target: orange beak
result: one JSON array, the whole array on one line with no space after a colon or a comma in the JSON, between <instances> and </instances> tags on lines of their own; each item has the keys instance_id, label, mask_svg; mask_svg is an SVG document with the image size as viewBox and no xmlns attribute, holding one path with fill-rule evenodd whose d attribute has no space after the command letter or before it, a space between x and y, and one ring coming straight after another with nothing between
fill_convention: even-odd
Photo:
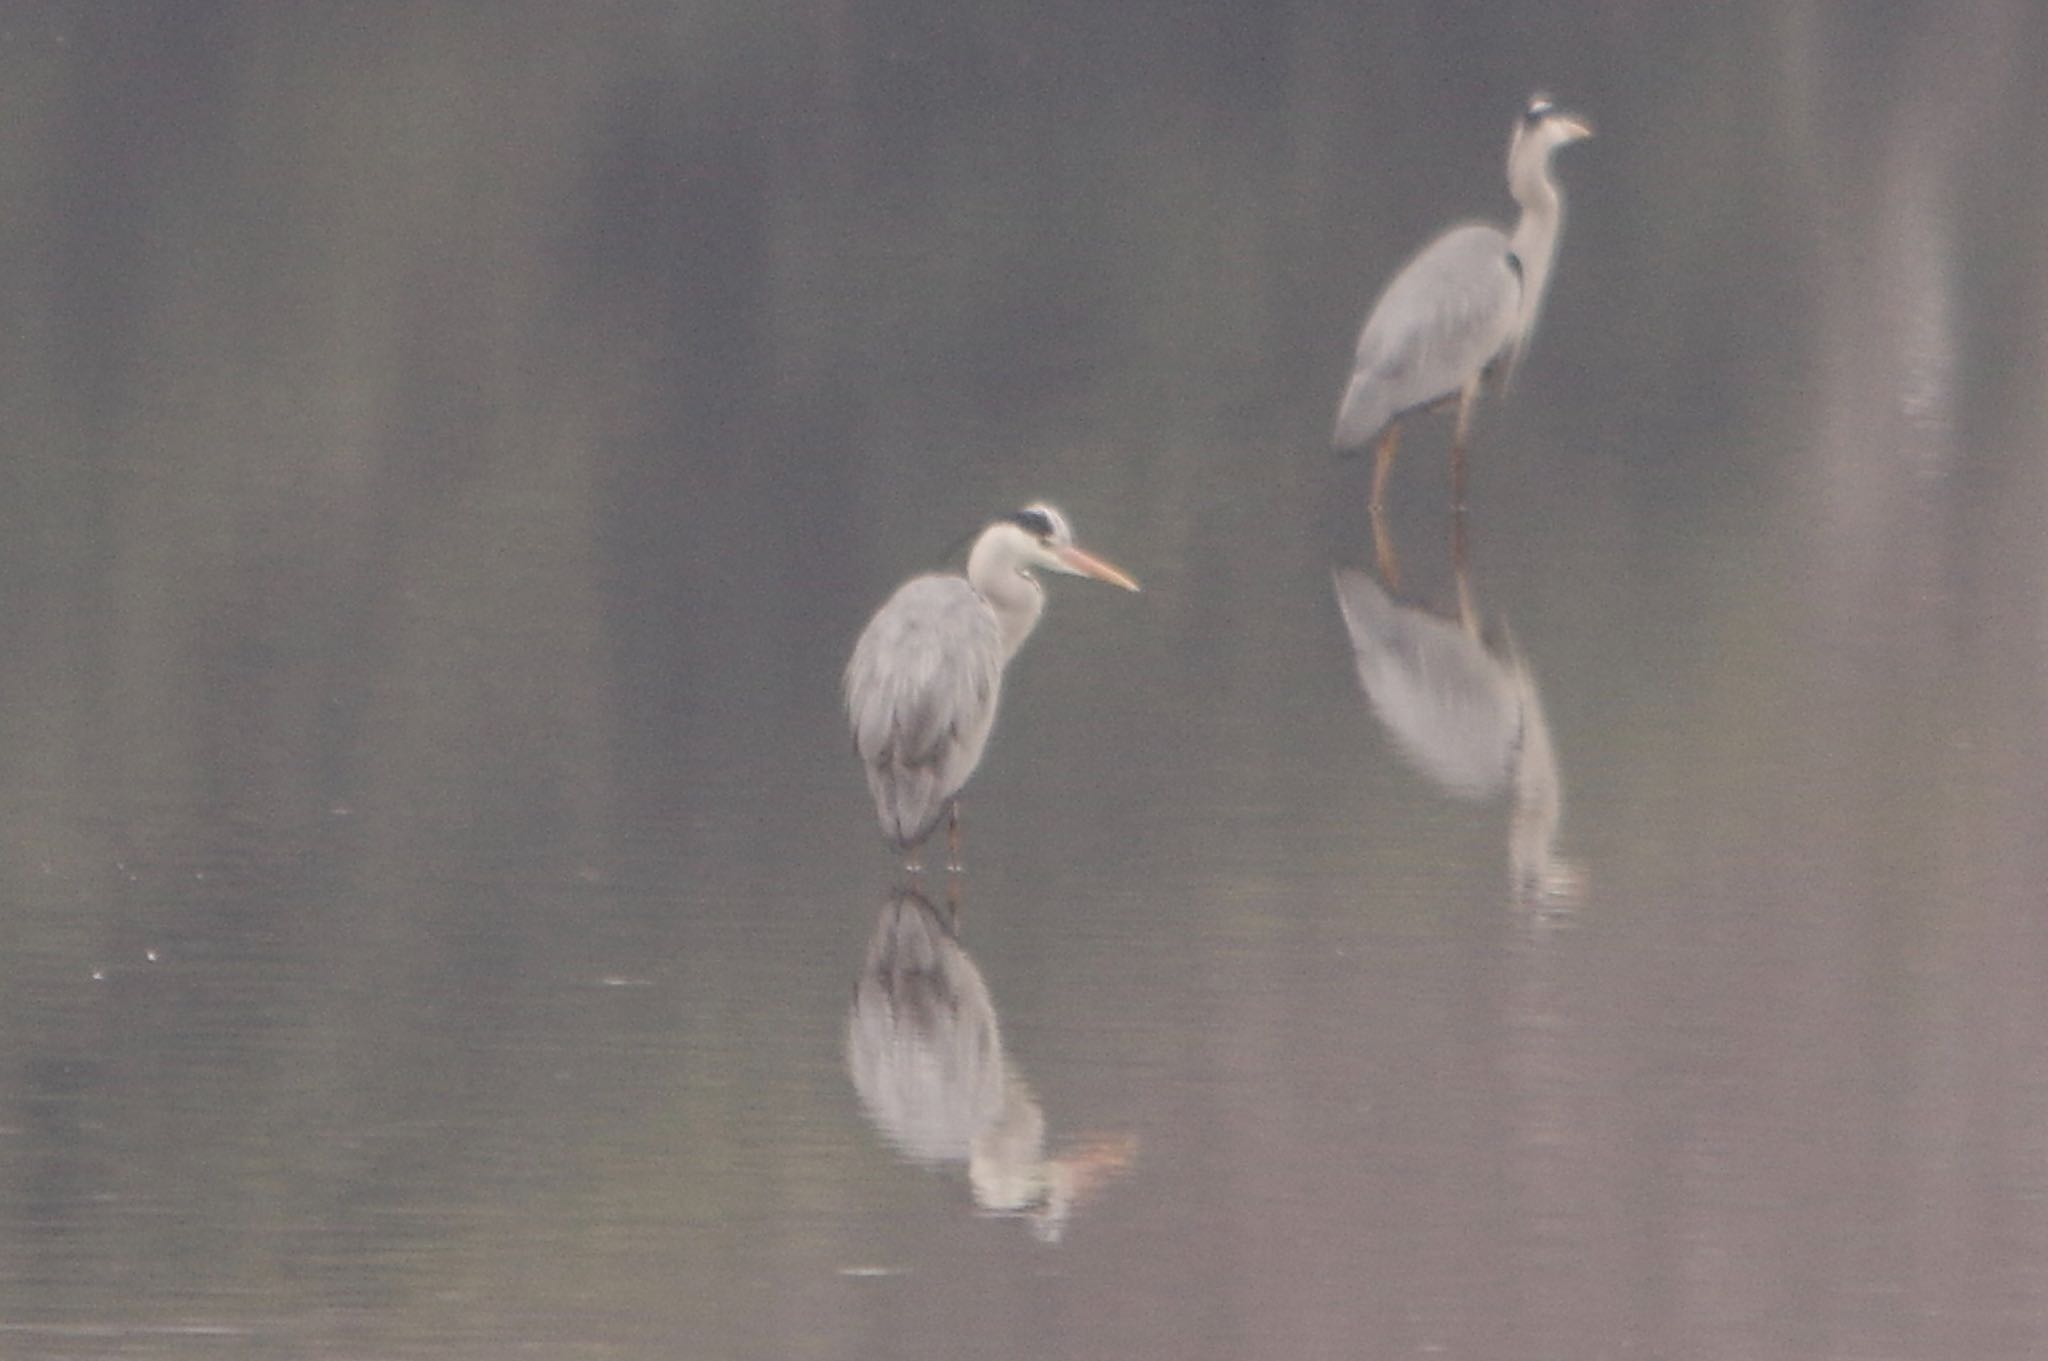
<instances>
[{"instance_id":1,"label":"orange beak","mask_svg":"<svg viewBox=\"0 0 2048 1361\"><path fill-rule=\"evenodd\" d=\"M1140 590L1139 584L1127 574L1112 564L1077 547L1069 545L1054 549L1055 554L1066 569L1074 574L1093 578L1135 592Z\"/></svg>"}]
</instances>

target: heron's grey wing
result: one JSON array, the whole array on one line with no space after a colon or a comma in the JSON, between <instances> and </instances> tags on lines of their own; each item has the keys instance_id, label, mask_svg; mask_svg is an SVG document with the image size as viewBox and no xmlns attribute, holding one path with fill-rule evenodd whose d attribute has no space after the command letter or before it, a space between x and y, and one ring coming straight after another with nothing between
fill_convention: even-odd
<instances>
[{"instance_id":1,"label":"heron's grey wing","mask_svg":"<svg viewBox=\"0 0 2048 1361\"><path fill-rule=\"evenodd\" d=\"M906 765L931 764L961 729L975 726L994 708L1001 675L1001 636L992 612L962 577L934 575L916 578L902 586L874 616L856 644L844 678L846 699L859 753L871 762L887 759Z\"/></svg>"},{"instance_id":2,"label":"heron's grey wing","mask_svg":"<svg viewBox=\"0 0 2048 1361\"><path fill-rule=\"evenodd\" d=\"M992 612L962 577L934 575L916 578L902 586L876 614L858 640L845 675L845 696L857 750L865 764L885 832L908 845L925 837L976 765L991 728L1000 686L1002 658L1000 631Z\"/></svg>"},{"instance_id":3,"label":"heron's grey wing","mask_svg":"<svg viewBox=\"0 0 2048 1361\"><path fill-rule=\"evenodd\" d=\"M1423 610L1396 604L1366 573L1344 569L1333 573L1333 586L1354 650L1358 678L1377 717L1411 764L1455 796L1483 799L1503 788L1513 770L1523 735L1522 694L1515 671L1458 624Z\"/></svg>"},{"instance_id":4,"label":"heron's grey wing","mask_svg":"<svg viewBox=\"0 0 2048 1361\"><path fill-rule=\"evenodd\" d=\"M1513 337L1522 286L1504 234L1490 225L1474 223L1452 228L1432 241L1395 275L1369 313L1358 342L1353 369L1334 427L1333 444L1340 450L1362 446L1402 413L1456 393L1485 369Z\"/></svg>"}]
</instances>

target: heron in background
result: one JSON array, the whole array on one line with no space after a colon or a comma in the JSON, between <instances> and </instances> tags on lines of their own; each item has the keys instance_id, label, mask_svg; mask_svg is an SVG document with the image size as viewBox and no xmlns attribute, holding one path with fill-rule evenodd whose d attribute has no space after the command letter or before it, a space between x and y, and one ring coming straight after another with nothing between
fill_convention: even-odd
<instances>
[{"instance_id":1,"label":"heron in background","mask_svg":"<svg viewBox=\"0 0 2048 1361\"><path fill-rule=\"evenodd\" d=\"M1395 275L1369 312L1358 342L1353 370L1337 414L1332 444L1340 451L1354 450L1379 437L1370 505L1381 507L1404 415L1456 397L1457 411L1451 450L1453 505L1464 505L1464 449L1482 377L1503 360L1510 376L1531 337L1545 294L1563 220L1563 197L1550 169L1553 151L1593 134L1585 118L1556 109L1547 96L1538 94L1515 124L1507 157L1508 183L1521 212L1511 235L1487 223L1460 223L1435 238Z\"/></svg>"},{"instance_id":2,"label":"heron in background","mask_svg":"<svg viewBox=\"0 0 2048 1361\"><path fill-rule=\"evenodd\" d=\"M1118 568L1076 546L1070 524L1056 508L1041 502L997 519L980 532L969 555L964 577L949 573L920 575L903 584L869 621L856 644L844 676L845 703L883 834L910 858L907 868L919 871L916 850L945 818L949 820L950 868L958 869L959 839L957 797L982 757L995 718L1004 668L1033 630L1044 608L1045 592L1033 569L1084 576L1136 591L1139 584Z\"/></svg>"}]
</instances>

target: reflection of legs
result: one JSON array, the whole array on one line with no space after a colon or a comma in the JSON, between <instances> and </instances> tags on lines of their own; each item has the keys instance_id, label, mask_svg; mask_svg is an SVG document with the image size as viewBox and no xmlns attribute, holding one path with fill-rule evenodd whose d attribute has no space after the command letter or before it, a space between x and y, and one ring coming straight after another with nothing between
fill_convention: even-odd
<instances>
[{"instance_id":1,"label":"reflection of legs","mask_svg":"<svg viewBox=\"0 0 2048 1361\"><path fill-rule=\"evenodd\" d=\"M1387 526L1383 510L1375 505L1370 511L1370 522L1377 566L1383 583L1390 592L1398 592L1400 583L1397 553L1391 532Z\"/></svg>"},{"instance_id":2,"label":"reflection of legs","mask_svg":"<svg viewBox=\"0 0 2048 1361\"><path fill-rule=\"evenodd\" d=\"M1452 512L1451 550L1459 619L1466 632L1476 640L1480 634L1478 616L1470 585L1465 511L1460 507Z\"/></svg>"},{"instance_id":3,"label":"reflection of legs","mask_svg":"<svg viewBox=\"0 0 2048 1361\"><path fill-rule=\"evenodd\" d=\"M1451 453L1452 507L1461 512L1465 507L1465 451L1471 423L1471 416L1479 388L1479 382L1476 378L1466 384L1461 392L1456 416Z\"/></svg>"},{"instance_id":4,"label":"reflection of legs","mask_svg":"<svg viewBox=\"0 0 2048 1361\"><path fill-rule=\"evenodd\" d=\"M1388 425L1376 448L1375 468L1369 507L1376 512L1383 507L1385 487L1399 443L1400 428L1397 421Z\"/></svg>"},{"instance_id":5,"label":"reflection of legs","mask_svg":"<svg viewBox=\"0 0 2048 1361\"><path fill-rule=\"evenodd\" d=\"M950 807L948 822L948 845L949 851L946 900L950 927L958 934L960 919L961 880L963 869L961 862L961 826L959 804L957 797Z\"/></svg>"}]
</instances>

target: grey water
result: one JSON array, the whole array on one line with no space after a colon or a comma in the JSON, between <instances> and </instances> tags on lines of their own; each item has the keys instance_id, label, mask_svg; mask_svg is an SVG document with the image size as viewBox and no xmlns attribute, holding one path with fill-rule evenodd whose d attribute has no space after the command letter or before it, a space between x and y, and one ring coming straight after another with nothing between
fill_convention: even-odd
<instances>
[{"instance_id":1,"label":"grey water","mask_svg":"<svg viewBox=\"0 0 2048 1361\"><path fill-rule=\"evenodd\" d=\"M2017 4L926 4L913 0L326 7L168 1L0 5L0 1356L12 1358L2036 1357L2048 1352L2048 42L2048 10ZM847 651L875 605L994 514L1045 497L1145 592L1056 579L964 808L966 875L907 887L879 838L836 693ZM1540 88L1599 130L1557 158L1569 213L1542 327L1511 391L1478 407L1464 521L1447 510L1447 416L1410 427L1381 524L1365 514L1369 465L1331 458L1328 431L1362 314L1391 270L1442 225L1511 212L1501 166L1514 114Z\"/></svg>"}]
</instances>

